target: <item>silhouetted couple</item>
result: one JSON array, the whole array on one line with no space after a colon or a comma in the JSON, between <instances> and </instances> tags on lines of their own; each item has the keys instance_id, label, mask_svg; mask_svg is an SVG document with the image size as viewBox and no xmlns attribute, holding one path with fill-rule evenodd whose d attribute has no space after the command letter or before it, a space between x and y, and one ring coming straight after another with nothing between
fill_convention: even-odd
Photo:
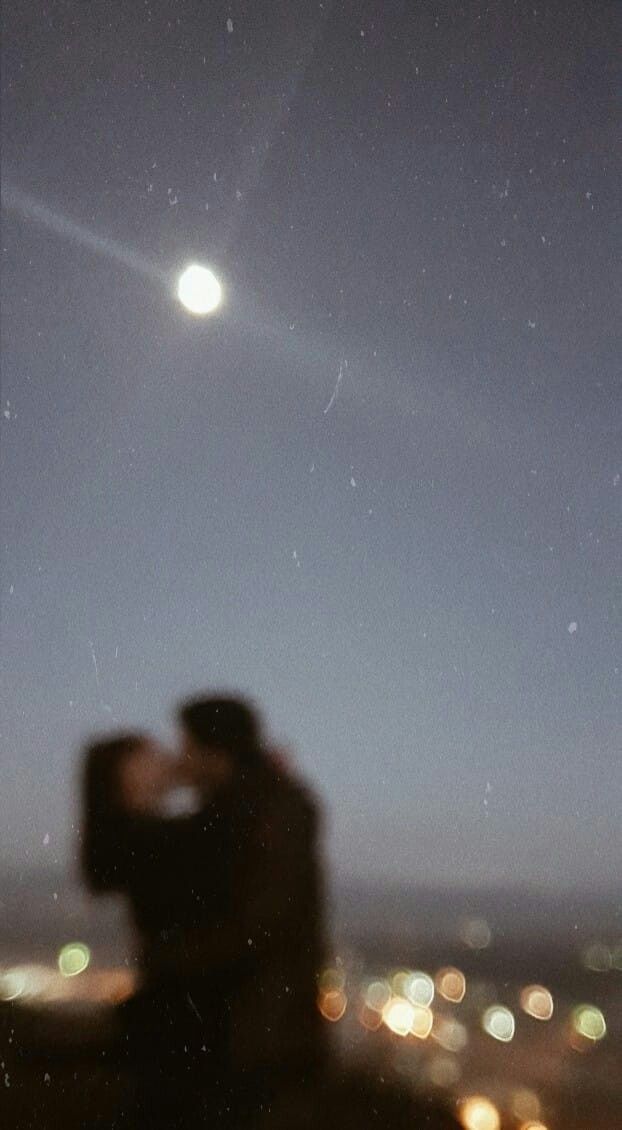
<instances>
[{"instance_id":1,"label":"silhouetted couple","mask_svg":"<svg viewBox=\"0 0 622 1130\"><path fill-rule=\"evenodd\" d=\"M83 872L92 891L123 892L130 906L138 942L140 981L136 994L121 1008L124 1044L131 1066L132 1096L117 1123L147 1130L151 1126L251 1126L268 1124L272 1097L284 1089L303 1090L314 1080L323 1063L321 1020L316 1007L316 975L322 962L323 918L317 850L317 812L313 800L264 746L255 710L237 698L203 698L186 702L179 710L180 751L173 759L145 734L125 734L92 744L85 753L85 805L82 851Z\"/></svg>"}]
</instances>

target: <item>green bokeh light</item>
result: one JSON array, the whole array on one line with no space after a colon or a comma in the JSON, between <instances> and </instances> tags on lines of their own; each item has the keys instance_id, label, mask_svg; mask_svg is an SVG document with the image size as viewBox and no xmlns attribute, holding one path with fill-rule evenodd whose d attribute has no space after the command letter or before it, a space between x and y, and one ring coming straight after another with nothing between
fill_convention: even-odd
<instances>
[{"instance_id":1,"label":"green bokeh light","mask_svg":"<svg viewBox=\"0 0 622 1130\"><path fill-rule=\"evenodd\" d=\"M58 967L62 975L66 977L70 977L75 976L83 972L88 967L90 960L90 950L85 944L78 942L65 944L61 949L58 956Z\"/></svg>"},{"instance_id":2,"label":"green bokeh light","mask_svg":"<svg viewBox=\"0 0 622 1130\"><path fill-rule=\"evenodd\" d=\"M605 1019L600 1009L592 1005L581 1005L574 1011L573 1020L575 1029L580 1035L589 1040L598 1041L604 1037L607 1031Z\"/></svg>"}]
</instances>

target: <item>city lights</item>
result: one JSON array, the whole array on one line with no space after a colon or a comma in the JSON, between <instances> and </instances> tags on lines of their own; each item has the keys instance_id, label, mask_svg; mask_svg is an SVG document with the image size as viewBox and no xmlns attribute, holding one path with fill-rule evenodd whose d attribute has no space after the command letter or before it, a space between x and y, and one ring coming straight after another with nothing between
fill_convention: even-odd
<instances>
[{"instance_id":1,"label":"city lights","mask_svg":"<svg viewBox=\"0 0 622 1130\"><path fill-rule=\"evenodd\" d=\"M510 1042L513 1038L515 1031L515 1021L512 1012L504 1006L500 1005L494 1005L487 1009L482 1018L482 1025L487 1034L493 1038L502 1042Z\"/></svg>"},{"instance_id":2,"label":"city lights","mask_svg":"<svg viewBox=\"0 0 622 1130\"><path fill-rule=\"evenodd\" d=\"M476 950L486 949L490 945L492 938L492 933L488 924L484 918L471 917L464 920L461 926L460 934L463 941L469 948Z\"/></svg>"},{"instance_id":3,"label":"city lights","mask_svg":"<svg viewBox=\"0 0 622 1130\"><path fill-rule=\"evenodd\" d=\"M542 986L538 985L531 985L526 987L521 991L520 998L521 1007L525 1013L536 1019L544 1021L550 1020L553 1014L554 1008L553 999L549 990Z\"/></svg>"},{"instance_id":4,"label":"city lights","mask_svg":"<svg viewBox=\"0 0 622 1130\"><path fill-rule=\"evenodd\" d=\"M319 1000L319 1008L322 1015L329 1021L334 1023L340 1020L343 1016L346 1010L347 1004L347 998L345 993L341 990L336 989L321 994Z\"/></svg>"},{"instance_id":5,"label":"city lights","mask_svg":"<svg viewBox=\"0 0 622 1130\"><path fill-rule=\"evenodd\" d=\"M383 980L377 980L371 982L367 987L364 994L365 1002L369 1008L381 1013L391 998L391 989L388 983Z\"/></svg>"},{"instance_id":6,"label":"city lights","mask_svg":"<svg viewBox=\"0 0 622 1130\"><path fill-rule=\"evenodd\" d=\"M604 1016L600 1009L592 1005L581 1005L576 1008L573 1013L573 1026L576 1033L581 1037L592 1042L596 1042L604 1038L606 1034L607 1028Z\"/></svg>"},{"instance_id":7,"label":"city lights","mask_svg":"<svg viewBox=\"0 0 622 1130\"><path fill-rule=\"evenodd\" d=\"M441 997L452 1003L460 1003L464 998L466 991L466 980L464 975L459 969L452 967L446 967L439 970L436 975L435 982L437 991Z\"/></svg>"},{"instance_id":8,"label":"city lights","mask_svg":"<svg viewBox=\"0 0 622 1130\"><path fill-rule=\"evenodd\" d=\"M462 1073L459 1061L455 1057L438 1055L432 1058L429 1063L427 1073L429 1080L434 1086L441 1087L454 1087L459 1081Z\"/></svg>"},{"instance_id":9,"label":"city lights","mask_svg":"<svg viewBox=\"0 0 622 1130\"><path fill-rule=\"evenodd\" d=\"M468 1033L465 1025L452 1018L442 1017L435 1017L431 1034L433 1039L442 1047L447 1051L457 1053L463 1050L468 1042Z\"/></svg>"},{"instance_id":10,"label":"city lights","mask_svg":"<svg viewBox=\"0 0 622 1130\"><path fill-rule=\"evenodd\" d=\"M76 942L64 945L61 949L58 956L58 967L61 974L65 977L71 977L79 975L87 969L90 961L90 951L88 947L82 943Z\"/></svg>"},{"instance_id":11,"label":"city lights","mask_svg":"<svg viewBox=\"0 0 622 1130\"><path fill-rule=\"evenodd\" d=\"M364 1002L358 1013L358 1018L361 1025L368 1031L376 1031L381 1027L383 1022L382 1013L377 1010L369 1008Z\"/></svg>"},{"instance_id":12,"label":"city lights","mask_svg":"<svg viewBox=\"0 0 622 1130\"><path fill-rule=\"evenodd\" d=\"M512 1096L511 1103L511 1109L516 1118L529 1123L529 1121L537 1121L540 1115L540 1102L537 1095L532 1091L526 1088L522 1088L515 1091Z\"/></svg>"},{"instance_id":13,"label":"city lights","mask_svg":"<svg viewBox=\"0 0 622 1130\"><path fill-rule=\"evenodd\" d=\"M54 971L42 964L31 963L13 966L4 970L0 976L0 1001L32 1000L33 998L42 997L49 992L55 976Z\"/></svg>"},{"instance_id":14,"label":"city lights","mask_svg":"<svg viewBox=\"0 0 622 1130\"><path fill-rule=\"evenodd\" d=\"M382 1015L385 1025L395 1034L399 1036L404 1037L410 1033L413 1022L415 1018L415 1010L412 1004L404 999L398 998L392 998L387 1004L383 1010Z\"/></svg>"},{"instance_id":15,"label":"city lights","mask_svg":"<svg viewBox=\"0 0 622 1130\"><path fill-rule=\"evenodd\" d=\"M430 1008L424 1005L413 1005L413 1009L414 1013L410 1029L410 1033L419 1039L425 1039L429 1036L433 1026L433 1014Z\"/></svg>"},{"instance_id":16,"label":"city lights","mask_svg":"<svg viewBox=\"0 0 622 1130\"><path fill-rule=\"evenodd\" d=\"M472 1096L463 1101L459 1109L459 1117L464 1130L500 1130L501 1123L499 1113L495 1105L487 1098L483 1096Z\"/></svg>"},{"instance_id":17,"label":"city lights","mask_svg":"<svg viewBox=\"0 0 622 1130\"><path fill-rule=\"evenodd\" d=\"M600 942L595 942L588 946L583 953L583 963L586 968L592 971L599 972L608 972L612 967L612 953L608 946Z\"/></svg>"},{"instance_id":18,"label":"city lights","mask_svg":"<svg viewBox=\"0 0 622 1130\"><path fill-rule=\"evenodd\" d=\"M318 974L317 1009L326 1022L333 1024L343 1021L342 1038L348 1044L357 1028L379 1042L378 1048L391 1049L395 1070L427 1081L431 1087L446 1091L456 1103L463 1130L500 1130L502 1108L515 1130L547 1130L546 1113L527 1073L524 1087L508 1082L491 1098L479 1093L460 1099L456 1089L468 1083L472 1057L461 1058L471 1039L474 1055L480 1055L474 1025L500 1044L507 1044L516 1038L516 1018L508 1006L494 1001L496 993L493 984L473 977L469 984L469 1006L456 1012L466 993L466 975L454 966L441 966L433 979L426 973L402 967L366 980L337 960ZM64 1006L110 1004L127 999L136 988L135 977L126 969L92 969L90 947L76 940L61 947L55 965L31 964L0 967L0 1005L17 1009L56 1004ZM551 1030L551 1040L577 1052L591 1053L608 1032L604 1013L595 1004L561 1004L558 998L555 1003L556 1024ZM516 989L522 1012L538 1021L551 1021L555 1012L552 992L536 982ZM528 1038L535 1028L524 1022L521 1038ZM485 1054L495 1064L495 1051ZM383 1028L384 1036L372 1036Z\"/></svg>"},{"instance_id":19,"label":"city lights","mask_svg":"<svg viewBox=\"0 0 622 1130\"><path fill-rule=\"evenodd\" d=\"M64 947L59 955L56 966L32 963L0 969L0 1003L16 1002L28 1006L65 1002L78 1002L91 1005L120 1003L130 997L136 988L136 977L127 969L120 968L106 969L91 972L83 962L90 957L88 947L73 942L69 947Z\"/></svg>"},{"instance_id":20,"label":"city lights","mask_svg":"<svg viewBox=\"0 0 622 1130\"><path fill-rule=\"evenodd\" d=\"M344 989L346 980L345 972L341 969L337 968L327 968L320 974L319 981L319 987L322 992L339 991Z\"/></svg>"},{"instance_id":21,"label":"city lights","mask_svg":"<svg viewBox=\"0 0 622 1130\"><path fill-rule=\"evenodd\" d=\"M3 970L0 974L0 1001L9 1002L18 999L25 991L27 984L27 978L26 973L23 969L16 968Z\"/></svg>"},{"instance_id":22,"label":"city lights","mask_svg":"<svg viewBox=\"0 0 622 1130\"><path fill-rule=\"evenodd\" d=\"M393 996L407 997L406 987L413 974L407 970L399 970L391 974L390 979L390 984Z\"/></svg>"},{"instance_id":23,"label":"city lights","mask_svg":"<svg viewBox=\"0 0 622 1130\"><path fill-rule=\"evenodd\" d=\"M434 996L434 983L431 977L426 973L418 971L407 976L404 986L405 995L412 1003L417 1005L428 1006L432 1003Z\"/></svg>"}]
</instances>

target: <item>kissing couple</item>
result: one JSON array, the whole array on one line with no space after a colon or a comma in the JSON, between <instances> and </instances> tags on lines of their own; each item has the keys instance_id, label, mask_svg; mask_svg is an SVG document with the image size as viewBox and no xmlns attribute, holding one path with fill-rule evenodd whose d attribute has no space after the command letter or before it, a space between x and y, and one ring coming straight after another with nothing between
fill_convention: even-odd
<instances>
[{"instance_id":1,"label":"kissing couple","mask_svg":"<svg viewBox=\"0 0 622 1130\"><path fill-rule=\"evenodd\" d=\"M126 900L134 930L138 981L136 992L119 1009L120 1044L130 1080L132 1117L136 1125L190 1126L203 1117L217 1117L220 1125L240 1125L241 1109L263 1111L283 1088L304 1088L317 1077L325 1056L321 1019L316 1006L316 979L324 958L324 917L317 803L279 754L266 745L257 709L246 700L232 695L189 698L178 707L179 749L173 756L146 733L118 733L90 742L84 751L81 858L84 880L93 893L118 893Z\"/></svg>"}]
</instances>

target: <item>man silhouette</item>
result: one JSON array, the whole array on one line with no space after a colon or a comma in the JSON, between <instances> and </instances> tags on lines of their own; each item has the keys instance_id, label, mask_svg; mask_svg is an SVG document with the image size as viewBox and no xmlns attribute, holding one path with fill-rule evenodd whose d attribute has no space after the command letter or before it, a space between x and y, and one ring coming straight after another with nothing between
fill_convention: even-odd
<instances>
[{"instance_id":1,"label":"man silhouette","mask_svg":"<svg viewBox=\"0 0 622 1130\"><path fill-rule=\"evenodd\" d=\"M181 967L201 978L221 977L226 1004L221 1038L226 1046L226 1066L243 1091L251 1092L276 1086L277 1080L302 1082L315 1074L323 1058L321 1021L316 1006L316 976L323 957L323 908L317 846L318 818L316 805L308 793L264 751L257 714L241 699L205 697L189 700L179 708L184 769L201 794L200 818L209 821L203 827L218 845L225 891L224 908L215 923L190 928L183 937ZM196 884L198 901L210 905L210 881ZM207 876L214 870L207 859Z\"/></svg>"}]
</instances>

